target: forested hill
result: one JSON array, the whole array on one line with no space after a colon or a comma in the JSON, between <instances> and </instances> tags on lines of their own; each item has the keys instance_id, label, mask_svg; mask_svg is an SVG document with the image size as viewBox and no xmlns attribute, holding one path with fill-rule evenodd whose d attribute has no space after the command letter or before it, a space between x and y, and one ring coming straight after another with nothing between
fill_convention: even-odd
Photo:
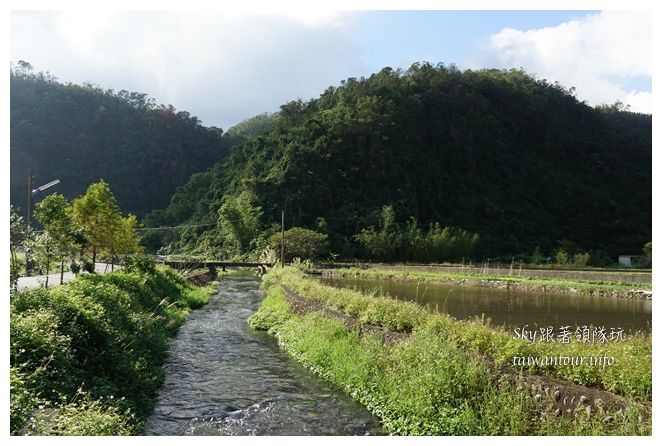
<instances>
[{"instance_id":1,"label":"forested hill","mask_svg":"<svg viewBox=\"0 0 662 446\"><path fill-rule=\"evenodd\" d=\"M396 223L402 224L413 216L423 228L432 222L461 227L481 235L477 255L497 255L531 253L537 245L547 254L563 240L570 240L586 251L602 249L612 256L622 253L640 253L642 245L651 239L651 116L627 112L618 106L593 108L575 99L573 91L514 70L461 71L439 65L416 64L404 72L386 68L364 80L351 78L308 102L296 101L283 105L270 130L235 147L225 162L192 177L189 183L176 192L168 209L151 214L149 222L165 224L209 224L217 221L221 203L248 190L262 210L260 223L264 229L280 221L280 209L286 207L286 225L321 228L330 235L332 251L347 257L357 253L353 236L370 225L379 227L380 212L386 204L394 207ZM211 252L221 243L215 226L202 226L189 230L170 248Z\"/></svg>"},{"instance_id":2,"label":"forested hill","mask_svg":"<svg viewBox=\"0 0 662 446\"><path fill-rule=\"evenodd\" d=\"M224 137L220 129L203 127L198 120L187 112L156 104L144 94L104 90L96 86L63 84L46 74L33 74L23 68L11 71L10 110L11 202L25 213L27 198L27 170L34 170L35 187L58 177L62 182L51 190L72 198L82 194L90 183L103 179L109 183L122 209L140 216L153 209L167 206L176 187L184 184L193 173L208 168L227 154L233 138Z\"/></svg>"}]
</instances>

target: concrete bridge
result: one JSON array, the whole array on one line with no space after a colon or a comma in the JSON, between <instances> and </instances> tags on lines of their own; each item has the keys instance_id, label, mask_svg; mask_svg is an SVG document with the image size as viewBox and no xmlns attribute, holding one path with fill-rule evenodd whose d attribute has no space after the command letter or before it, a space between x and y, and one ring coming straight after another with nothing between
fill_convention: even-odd
<instances>
[{"instance_id":1,"label":"concrete bridge","mask_svg":"<svg viewBox=\"0 0 662 446\"><path fill-rule=\"evenodd\" d=\"M172 259L156 256L154 262L166 265L178 270L189 270L189 271L206 268L213 272L220 268L224 273L227 268L236 268L251 267L258 268L263 274L269 268L273 266L273 263L263 262L237 262L217 260L204 260L192 258L176 258Z\"/></svg>"}]
</instances>

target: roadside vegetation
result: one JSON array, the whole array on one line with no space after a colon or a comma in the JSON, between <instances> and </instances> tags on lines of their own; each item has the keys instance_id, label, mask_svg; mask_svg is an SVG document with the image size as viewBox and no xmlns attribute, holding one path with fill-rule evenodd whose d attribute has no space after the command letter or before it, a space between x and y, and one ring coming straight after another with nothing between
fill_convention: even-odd
<instances>
[{"instance_id":1,"label":"roadside vegetation","mask_svg":"<svg viewBox=\"0 0 662 446\"><path fill-rule=\"evenodd\" d=\"M649 404L652 386L651 345L650 335L632 333L624 343L588 344L573 341L567 344L530 342L514 339L512 335L480 320L458 321L447 315L430 313L416 304L327 286L308 278L294 267L275 268L262 279L267 296L260 309L248 320L251 327L270 331L286 351L314 372L335 384L379 416L391 434L554 435L603 435L607 434L638 435L650 433ZM513 368L517 373L547 375L583 385L603 389L626 398L629 409L621 413L589 417L583 409L572 416L558 417L499 372L504 367ZM378 333L348 328L341 320L323 311L312 311L302 314L294 312L283 291L284 285L306 300L356 319L361 323L407 335L394 342L385 342ZM610 355L615 360L613 365L604 368L591 366L512 366L512 356L547 356L551 355L584 356Z\"/></svg>"},{"instance_id":2,"label":"roadside vegetation","mask_svg":"<svg viewBox=\"0 0 662 446\"><path fill-rule=\"evenodd\" d=\"M206 304L212 290L190 286L176 271L165 267L155 267L147 258L136 258L127 262L122 271L101 275L83 275L61 286L12 293L10 301L11 431L13 435L140 435L142 426L152 407L154 397L163 377L162 366L170 337L174 335L189 311Z\"/></svg>"},{"instance_id":3,"label":"roadside vegetation","mask_svg":"<svg viewBox=\"0 0 662 446\"><path fill-rule=\"evenodd\" d=\"M90 185L84 194L70 202L61 194L52 194L37 203L34 210L34 218L41 225L41 229L36 230L28 224L14 207L10 207L10 282L12 287L16 286L18 277L26 273L26 254L31 258L33 273L47 275L55 271L59 272L61 278L64 271L70 270L76 274L82 271L93 272L95 263L102 258L110 263L112 269L122 256L143 252L140 237L136 231L138 224L135 216L130 214L124 217L108 184L102 180ZM46 278L46 288L50 284Z\"/></svg>"}]
</instances>

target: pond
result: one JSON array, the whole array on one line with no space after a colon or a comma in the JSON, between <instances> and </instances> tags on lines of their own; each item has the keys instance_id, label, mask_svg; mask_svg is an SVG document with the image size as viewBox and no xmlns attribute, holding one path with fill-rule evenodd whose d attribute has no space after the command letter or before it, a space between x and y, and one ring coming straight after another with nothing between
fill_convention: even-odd
<instances>
[{"instance_id":1,"label":"pond","mask_svg":"<svg viewBox=\"0 0 662 446\"><path fill-rule=\"evenodd\" d=\"M577 327L585 325L603 326L607 328L621 328L627 331L651 331L652 300L644 300L603 297L573 294L558 294L479 287L472 287L416 281L401 281L385 279L366 279L321 277L321 282L334 286L368 292L376 291L398 299L415 302L433 311L447 313L459 319L468 319L483 315L491 320L492 325L504 326L508 329L529 325L535 327L557 327L566 326Z\"/></svg>"}]
</instances>

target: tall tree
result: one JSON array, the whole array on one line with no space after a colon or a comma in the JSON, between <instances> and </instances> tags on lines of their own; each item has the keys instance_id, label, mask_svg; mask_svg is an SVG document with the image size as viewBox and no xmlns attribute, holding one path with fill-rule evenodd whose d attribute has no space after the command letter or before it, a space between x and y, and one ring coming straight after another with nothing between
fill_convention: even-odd
<instances>
[{"instance_id":1,"label":"tall tree","mask_svg":"<svg viewBox=\"0 0 662 446\"><path fill-rule=\"evenodd\" d=\"M111 269L114 269L114 265L118 262L120 255L124 255L137 253L143 250L140 244L140 237L136 231L137 225L137 219L133 214L125 218L120 218L115 227L112 236L109 241L109 245L106 247L107 253L111 259Z\"/></svg>"},{"instance_id":2,"label":"tall tree","mask_svg":"<svg viewBox=\"0 0 662 446\"><path fill-rule=\"evenodd\" d=\"M73 205L73 217L76 224L82 228L87 243L87 247L91 252L92 262L96 263L97 255L102 252L107 252L111 250L115 239L115 233L122 230L122 217L114 196L108 184L101 179L99 182L91 184L84 195L74 200Z\"/></svg>"},{"instance_id":3,"label":"tall tree","mask_svg":"<svg viewBox=\"0 0 662 446\"><path fill-rule=\"evenodd\" d=\"M73 210L72 206L63 195L55 193L46 197L35 206L34 217L41 224L49 237L43 241L47 241L51 246L50 253L52 260L60 262L60 283L63 283L64 265L66 260L74 260L75 255L79 247L76 238L76 228L73 216Z\"/></svg>"}]
</instances>

